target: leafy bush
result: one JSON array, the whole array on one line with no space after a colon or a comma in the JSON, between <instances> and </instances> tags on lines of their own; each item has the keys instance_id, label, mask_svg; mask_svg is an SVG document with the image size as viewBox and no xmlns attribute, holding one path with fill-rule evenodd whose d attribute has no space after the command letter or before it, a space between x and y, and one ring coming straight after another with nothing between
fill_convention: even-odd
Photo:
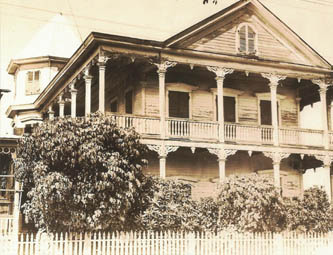
<instances>
[{"instance_id":1,"label":"leafy bush","mask_svg":"<svg viewBox=\"0 0 333 255\"><path fill-rule=\"evenodd\" d=\"M42 123L31 135L23 138L19 144L18 160L16 162L16 179L21 182L28 197L23 206L25 213L29 219L34 221L38 228L45 228L50 231L68 230L75 231L87 231L112 228L121 230L132 225L134 217L140 213L143 189L142 185L144 178L142 171L143 166L147 163L143 155L146 151L146 147L139 142L140 136L132 129L124 129L117 127L111 118L98 114L94 114L87 118L79 118L73 119L68 117Z\"/></svg>"},{"instance_id":2,"label":"leafy bush","mask_svg":"<svg viewBox=\"0 0 333 255\"><path fill-rule=\"evenodd\" d=\"M192 230L191 218L193 217L192 211L194 202L191 198L191 185L171 180L165 180L154 177L150 177L151 187L152 192L148 193L146 198L148 203L146 208L142 213L140 217L140 222L145 229L154 230Z\"/></svg>"},{"instance_id":3,"label":"leafy bush","mask_svg":"<svg viewBox=\"0 0 333 255\"><path fill-rule=\"evenodd\" d=\"M241 232L247 231L252 232L260 232L271 231L278 232L284 230L286 223L286 218L283 200L279 193L279 189L275 188L271 178L261 176L254 174L249 175L229 177L221 184L217 200L219 210L218 225L223 228L234 229Z\"/></svg>"},{"instance_id":4,"label":"leafy bush","mask_svg":"<svg viewBox=\"0 0 333 255\"><path fill-rule=\"evenodd\" d=\"M288 224L287 229L293 231L305 232L309 231L316 232L327 232L333 229L333 219L332 210L329 203L327 194L322 188L318 187L314 187L304 191L304 194L303 198L298 198L296 197L291 199L285 198L285 202L287 211L287 220Z\"/></svg>"}]
</instances>

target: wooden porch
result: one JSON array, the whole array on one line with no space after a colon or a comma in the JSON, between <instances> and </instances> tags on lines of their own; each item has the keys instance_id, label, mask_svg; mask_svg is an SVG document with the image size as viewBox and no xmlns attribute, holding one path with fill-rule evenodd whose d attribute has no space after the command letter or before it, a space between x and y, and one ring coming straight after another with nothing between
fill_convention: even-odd
<instances>
[{"instance_id":1,"label":"wooden porch","mask_svg":"<svg viewBox=\"0 0 333 255\"><path fill-rule=\"evenodd\" d=\"M166 121L165 133L167 139L180 139L185 140L217 142L219 141L219 123L216 121L206 122L208 121L197 121L185 119L169 118ZM248 125L235 123L224 123L224 141L229 143L263 145L273 145L273 126ZM324 130L305 129L290 127L279 127L279 146L311 147L321 148L325 146L324 135ZM159 138L160 134L160 119L156 117L152 117L129 115L118 115L112 114L111 116L117 124L118 126L126 128L132 127L145 138L146 137L152 138L153 137ZM330 147L333 147L333 132L329 132Z\"/></svg>"}]
</instances>

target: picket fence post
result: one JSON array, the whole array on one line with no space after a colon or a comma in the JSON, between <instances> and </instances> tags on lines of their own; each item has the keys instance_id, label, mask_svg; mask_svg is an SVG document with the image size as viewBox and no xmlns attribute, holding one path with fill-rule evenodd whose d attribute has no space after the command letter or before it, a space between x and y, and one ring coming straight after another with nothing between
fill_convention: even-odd
<instances>
[{"instance_id":1,"label":"picket fence post","mask_svg":"<svg viewBox=\"0 0 333 255\"><path fill-rule=\"evenodd\" d=\"M91 249L91 233L86 232L84 235L84 240L83 247L84 255L90 255L92 254Z\"/></svg>"},{"instance_id":2,"label":"picket fence post","mask_svg":"<svg viewBox=\"0 0 333 255\"><path fill-rule=\"evenodd\" d=\"M284 255L283 252L283 238L281 233L275 233L273 236L274 243L274 247L275 251L274 254L277 255Z\"/></svg>"}]
</instances>

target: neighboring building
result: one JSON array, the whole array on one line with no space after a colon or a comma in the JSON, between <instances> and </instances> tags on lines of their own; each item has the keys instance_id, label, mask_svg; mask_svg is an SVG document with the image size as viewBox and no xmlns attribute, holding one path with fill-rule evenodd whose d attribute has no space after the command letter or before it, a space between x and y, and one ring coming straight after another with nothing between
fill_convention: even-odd
<instances>
[{"instance_id":1,"label":"neighboring building","mask_svg":"<svg viewBox=\"0 0 333 255\"><path fill-rule=\"evenodd\" d=\"M283 196L301 195L303 189L302 174L306 169L322 167L326 191L331 196L331 179L330 170L333 157L333 132L329 130L331 114L327 109L332 97L331 91L327 90L332 83L332 66L308 45L287 26L257 0L239 1L238 2L164 41L154 41L92 32L68 61L56 57L40 61L40 66L32 63L35 59L13 60L7 70L16 77L16 91L25 92L25 97L36 94L32 100L23 105L18 101L7 109L8 116L13 119L14 128L18 131L30 124L57 116L84 116L98 110L114 117L118 124L124 127L134 127L142 136L142 141L150 148L149 165L145 173L159 175L163 178L177 178L194 184L193 196L204 196L213 192L217 183L232 174L246 174L255 172L274 176L275 186L282 186ZM320 101L323 130L304 129L300 127L302 108ZM61 69L47 85L39 83L44 63L50 63L48 68ZM19 78L21 69L26 79Z\"/></svg>"},{"instance_id":2,"label":"neighboring building","mask_svg":"<svg viewBox=\"0 0 333 255\"><path fill-rule=\"evenodd\" d=\"M0 234L4 231L12 231L15 226L14 221L15 217L18 218L18 212L19 186L15 185L13 164L13 160L16 155L17 145L17 141L18 137L11 135L4 135L0 133ZM1 99L4 94L9 92L10 90L0 89L0 109L1 107ZM3 121L0 117L0 122ZM16 226L18 226L17 221Z\"/></svg>"}]
</instances>

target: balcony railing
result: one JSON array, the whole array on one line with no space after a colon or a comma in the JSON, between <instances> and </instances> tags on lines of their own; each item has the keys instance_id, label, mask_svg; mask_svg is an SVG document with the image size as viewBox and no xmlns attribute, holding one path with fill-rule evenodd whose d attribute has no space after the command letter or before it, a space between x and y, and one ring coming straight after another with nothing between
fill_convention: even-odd
<instances>
[{"instance_id":1,"label":"balcony railing","mask_svg":"<svg viewBox=\"0 0 333 255\"><path fill-rule=\"evenodd\" d=\"M279 135L279 143L285 145L296 145L307 146L322 147L324 143L324 138L323 134L324 134L322 130L303 129L291 128L280 128Z\"/></svg>"},{"instance_id":2,"label":"balcony railing","mask_svg":"<svg viewBox=\"0 0 333 255\"><path fill-rule=\"evenodd\" d=\"M170 118L166 120L166 136L169 138L181 138L197 140L218 140L219 128L218 122L196 121L185 119L172 119ZM233 123L225 123L224 128L224 137L226 142L253 144L273 144L273 126L246 125ZM279 130L279 144L291 146L300 146L323 147L324 141L324 134L322 130L303 129L295 128L287 128L281 127ZM112 115L112 117L120 127L134 127L136 131L143 135L153 135L158 136L160 133L160 119L156 117L151 117L127 115ZM330 144L333 148L333 132L329 133Z\"/></svg>"}]
</instances>

